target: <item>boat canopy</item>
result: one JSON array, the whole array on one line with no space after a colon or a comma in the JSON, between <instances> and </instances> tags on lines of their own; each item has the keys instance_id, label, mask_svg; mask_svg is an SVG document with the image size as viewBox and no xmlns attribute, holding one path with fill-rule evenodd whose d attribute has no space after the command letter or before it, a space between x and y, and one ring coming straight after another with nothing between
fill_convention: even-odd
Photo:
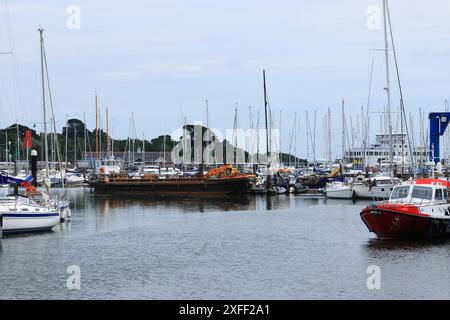
<instances>
[{"instance_id":1,"label":"boat canopy","mask_svg":"<svg viewBox=\"0 0 450 320\"><path fill-rule=\"evenodd\" d=\"M424 179L417 179L413 181L414 184L419 185L434 185L441 186L450 187L450 182L446 180L440 179L426 178L422 178Z\"/></svg>"}]
</instances>

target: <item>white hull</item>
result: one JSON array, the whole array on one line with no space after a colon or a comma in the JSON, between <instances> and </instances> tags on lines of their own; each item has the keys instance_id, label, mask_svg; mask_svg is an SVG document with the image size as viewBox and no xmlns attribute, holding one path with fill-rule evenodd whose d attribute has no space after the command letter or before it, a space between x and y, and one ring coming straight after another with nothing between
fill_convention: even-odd
<instances>
[{"instance_id":1,"label":"white hull","mask_svg":"<svg viewBox=\"0 0 450 320\"><path fill-rule=\"evenodd\" d=\"M327 198L334 199L352 199L353 197L353 189L350 187L341 187L343 188L335 189L329 189L325 191Z\"/></svg>"},{"instance_id":2,"label":"white hull","mask_svg":"<svg viewBox=\"0 0 450 320\"><path fill-rule=\"evenodd\" d=\"M355 191L355 195L357 198L366 199L376 199L374 200L383 199L387 199L389 198L392 191L395 186L394 184L385 184L387 185L376 186L368 187L370 186L362 185L354 185L353 188L354 193Z\"/></svg>"},{"instance_id":3,"label":"white hull","mask_svg":"<svg viewBox=\"0 0 450 320\"><path fill-rule=\"evenodd\" d=\"M56 225L60 222L60 217L59 213L55 212L39 213L33 213L27 212L26 214L20 213L3 213L3 233L18 233L22 232L43 231L52 229Z\"/></svg>"}]
</instances>

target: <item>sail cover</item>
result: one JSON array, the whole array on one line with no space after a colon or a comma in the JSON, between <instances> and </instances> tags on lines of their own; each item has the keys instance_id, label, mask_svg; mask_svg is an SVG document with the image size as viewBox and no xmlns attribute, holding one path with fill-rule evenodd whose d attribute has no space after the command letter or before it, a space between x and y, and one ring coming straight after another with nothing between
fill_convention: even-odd
<instances>
[{"instance_id":1,"label":"sail cover","mask_svg":"<svg viewBox=\"0 0 450 320\"><path fill-rule=\"evenodd\" d=\"M0 171L0 184L21 184L25 182L28 182L32 180L32 176L30 175L23 179L23 178L16 177L8 175L6 172L2 171L1 173Z\"/></svg>"}]
</instances>

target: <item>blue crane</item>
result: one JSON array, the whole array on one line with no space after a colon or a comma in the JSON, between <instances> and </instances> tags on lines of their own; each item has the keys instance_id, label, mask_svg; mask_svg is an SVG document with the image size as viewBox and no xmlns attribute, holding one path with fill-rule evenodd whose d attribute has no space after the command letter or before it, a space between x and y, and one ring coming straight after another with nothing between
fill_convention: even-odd
<instances>
[{"instance_id":1,"label":"blue crane","mask_svg":"<svg viewBox=\"0 0 450 320\"><path fill-rule=\"evenodd\" d=\"M429 113L430 135L430 152L429 156L430 160L437 164L440 160L440 136L443 136L446 130L450 120L450 112L433 112Z\"/></svg>"}]
</instances>

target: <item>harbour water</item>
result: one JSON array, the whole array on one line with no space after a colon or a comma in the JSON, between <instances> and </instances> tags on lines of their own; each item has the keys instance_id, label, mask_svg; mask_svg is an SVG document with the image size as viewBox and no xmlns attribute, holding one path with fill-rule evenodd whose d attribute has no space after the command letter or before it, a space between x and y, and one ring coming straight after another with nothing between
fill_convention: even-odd
<instances>
[{"instance_id":1,"label":"harbour water","mask_svg":"<svg viewBox=\"0 0 450 320\"><path fill-rule=\"evenodd\" d=\"M90 193L88 188L70 189L72 201L72 221L58 226L48 233L10 236L1 239L0 262L0 299L333 299L399 299L450 298L448 267L450 260L450 241L417 242L407 241L382 241L375 239L360 219L359 212L368 202L328 200L322 197L309 198L295 195L263 196L222 199L160 199L100 197ZM379 266L381 273L380 289L367 289L368 266ZM68 266L79 266L81 289L68 289Z\"/></svg>"}]
</instances>

